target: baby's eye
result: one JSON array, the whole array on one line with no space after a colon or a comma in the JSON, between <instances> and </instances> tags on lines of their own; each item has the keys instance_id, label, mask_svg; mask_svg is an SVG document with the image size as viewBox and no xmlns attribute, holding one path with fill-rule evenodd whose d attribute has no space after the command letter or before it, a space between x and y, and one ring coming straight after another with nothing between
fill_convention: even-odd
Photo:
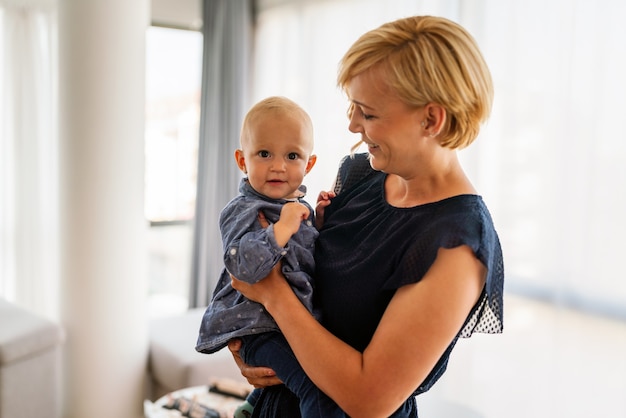
<instances>
[{"instance_id":1,"label":"baby's eye","mask_svg":"<svg viewBox=\"0 0 626 418\"><path fill-rule=\"evenodd\" d=\"M294 152L287 154L287 158L290 160L297 160L299 157L300 156L296 153Z\"/></svg>"},{"instance_id":2,"label":"baby's eye","mask_svg":"<svg viewBox=\"0 0 626 418\"><path fill-rule=\"evenodd\" d=\"M265 150L262 150L258 152L258 155L262 158L268 158L270 156L270 152Z\"/></svg>"}]
</instances>

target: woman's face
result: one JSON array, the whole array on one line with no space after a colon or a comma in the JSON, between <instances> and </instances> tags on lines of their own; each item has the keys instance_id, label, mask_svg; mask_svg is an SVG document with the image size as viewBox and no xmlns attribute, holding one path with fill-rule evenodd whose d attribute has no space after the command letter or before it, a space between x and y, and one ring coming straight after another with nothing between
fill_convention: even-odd
<instances>
[{"instance_id":1,"label":"woman's face","mask_svg":"<svg viewBox=\"0 0 626 418\"><path fill-rule=\"evenodd\" d=\"M349 131L361 134L361 140L367 145L372 168L380 171L402 175L409 167L414 166L423 132L420 126L425 117L423 108L409 107L387 86L379 69L373 68L354 77L350 82L346 89L353 107L350 117Z\"/></svg>"}]
</instances>

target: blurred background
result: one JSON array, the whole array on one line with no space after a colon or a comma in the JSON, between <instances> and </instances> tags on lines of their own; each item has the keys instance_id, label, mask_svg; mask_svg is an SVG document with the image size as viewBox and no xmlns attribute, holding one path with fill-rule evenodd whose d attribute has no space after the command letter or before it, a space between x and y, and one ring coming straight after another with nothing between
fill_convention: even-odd
<instances>
[{"instance_id":1,"label":"blurred background","mask_svg":"<svg viewBox=\"0 0 626 418\"><path fill-rule=\"evenodd\" d=\"M390 20L414 14L441 15L463 24L475 37L493 74L495 99L492 115L474 144L459 152L465 167L492 212L505 254L505 333L499 337L478 335L458 344L446 375L424 398L447 399L489 418L626 416L626 277L622 264L626 231L626 135L621 124L626 110L626 24L626 3L612 0L530 0L522 3L509 0L259 0L248 3L251 22L246 35L241 105L234 119L238 123L249 106L268 95L286 95L302 105L311 115L315 129L317 164L306 179L310 202L333 182L338 162L358 139L347 130L347 101L335 81L338 60L360 34ZM202 305L220 267L202 257L212 247L201 244L201 236L218 233L197 220L208 210L197 198L216 185L201 179L207 177L206 141L225 142L224 168L210 176L214 181L232 185L232 152L238 141L234 127L228 139L205 134L209 97L220 97L217 91L207 89L207 11L213 2L152 0L145 34L142 139L143 220L146 234L139 253L145 256L140 306L147 319L177 314ZM57 244L64 234L62 194L63 140L54 133L58 127L59 65L59 1L0 1L0 77L3 81L0 108L0 296L54 319L64 321L63 245ZM31 30L38 59L17 64L9 53L18 48L18 30ZM9 101L19 84L37 91L32 103ZM36 13L27 26L20 25L27 13ZM236 190L229 186L220 198L225 201ZM235 47L223 43L223 52L229 57Z\"/></svg>"}]
</instances>

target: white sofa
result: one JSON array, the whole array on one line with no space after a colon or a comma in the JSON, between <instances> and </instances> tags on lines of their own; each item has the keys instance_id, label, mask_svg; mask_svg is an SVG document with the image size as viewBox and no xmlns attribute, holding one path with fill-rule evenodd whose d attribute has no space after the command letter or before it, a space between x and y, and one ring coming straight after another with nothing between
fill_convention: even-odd
<instances>
[{"instance_id":1,"label":"white sofa","mask_svg":"<svg viewBox=\"0 0 626 418\"><path fill-rule=\"evenodd\" d=\"M61 349L64 338L62 328L56 324L4 300L0 298L0 418L26 418L41 417L56 418L60 416L61 395L60 391Z\"/></svg>"},{"instance_id":2,"label":"white sofa","mask_svg":"<svg viewBox=\"0 0 626 418\"><path fill-rule=\"evenodd\" d=\"M149 329L150 343L148 367L149 379L149 392L147 396L152 402L167 393L192 386L207 385L214 378L226 378L241 382L245 382L231 355L229 350L225 348L216 353L208 355L195 352L195 346L204 308L191 310L179 315L151 320Z\"/></svg>"}]
</instances>

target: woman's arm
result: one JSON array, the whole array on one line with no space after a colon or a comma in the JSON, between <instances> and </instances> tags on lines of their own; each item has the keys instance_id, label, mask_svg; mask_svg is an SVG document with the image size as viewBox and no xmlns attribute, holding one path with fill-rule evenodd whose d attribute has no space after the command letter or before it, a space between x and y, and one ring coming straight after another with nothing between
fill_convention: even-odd
<instances>
[{"instance_id":1,"label":"woman's arm","mask_svg":"<svg viewBox=\"0 0 626 418\"><path fill-rule=\"evenodd\" d=\"M434 263L421 281L398 289L387 308L369 345L362 354L330 333L315 320L296 297L280 273L275 268L266 279L252 285L233 279L233 286L250 298L263 304L277 322L306 373L319 388L330 396L349 416L374 417L389 416L406 400L428 375L442 354L457 334L480 295L484 286L486 269L476 258L469 247L462 246L452 249L441 249Z\"/></svg>"}]
</instances>

